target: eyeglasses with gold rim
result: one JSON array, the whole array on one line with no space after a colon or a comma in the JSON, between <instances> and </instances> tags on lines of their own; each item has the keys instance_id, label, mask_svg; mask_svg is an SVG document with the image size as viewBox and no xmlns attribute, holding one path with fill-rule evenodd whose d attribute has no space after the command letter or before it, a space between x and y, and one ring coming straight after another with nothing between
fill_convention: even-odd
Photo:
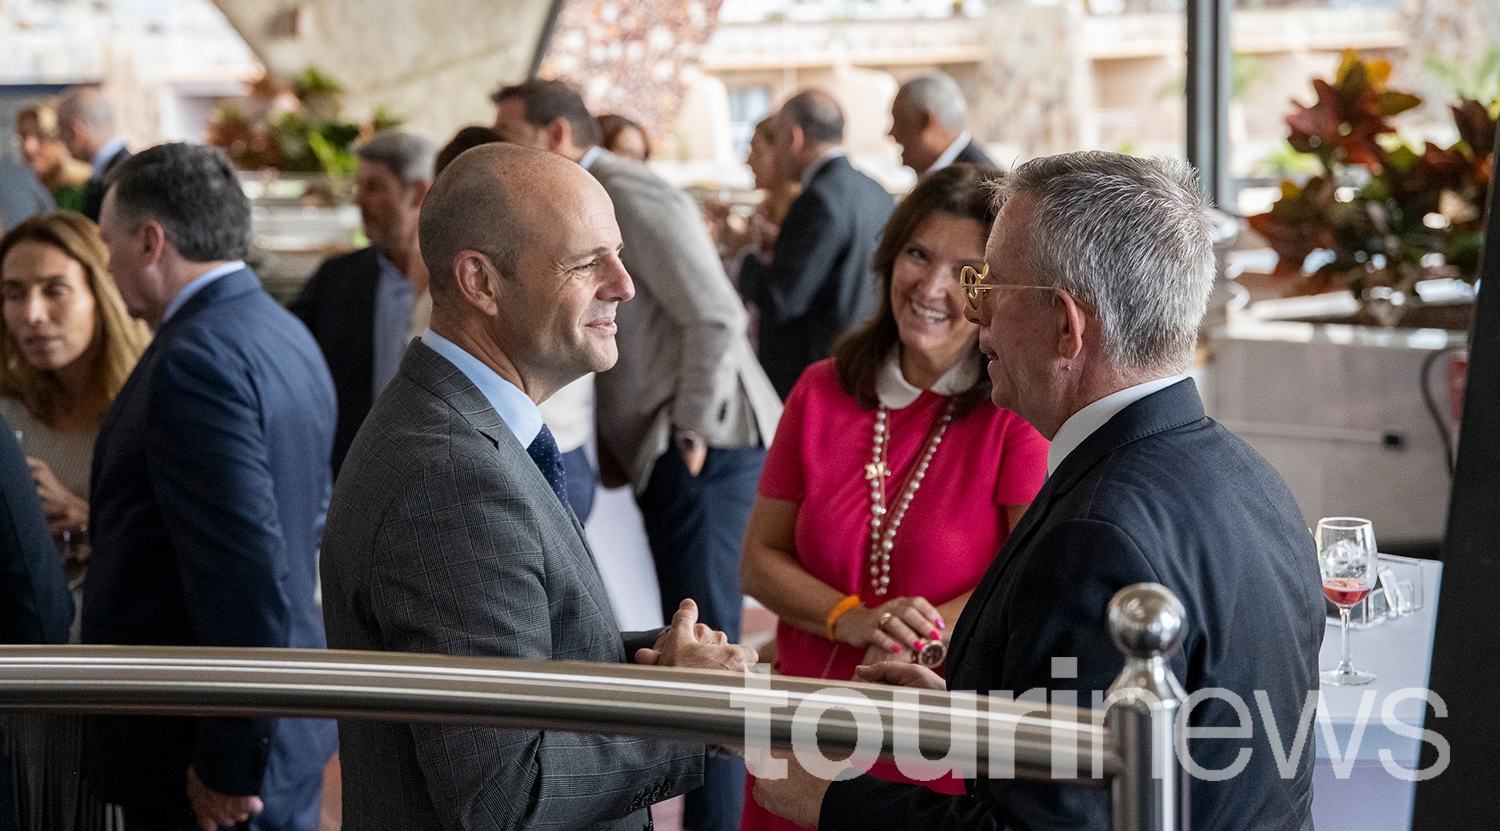
<instances>
[{"instance_id":1,"label":"eyeglasses with gold rim","mask_svg":"<svg viewBox=\"0 0 1500 831\"><path fill-rule=\"evenodd\" d=\"M986 282L990 266L986 263L980 272L969 266L964 266L960 272L960 284L964 294L966 304L971 311L977 311L981 293L988 290L1016 290L1023 289L1062 292L1062 288L1053 286L995 284Z\"/></svg>"}]
</instances>

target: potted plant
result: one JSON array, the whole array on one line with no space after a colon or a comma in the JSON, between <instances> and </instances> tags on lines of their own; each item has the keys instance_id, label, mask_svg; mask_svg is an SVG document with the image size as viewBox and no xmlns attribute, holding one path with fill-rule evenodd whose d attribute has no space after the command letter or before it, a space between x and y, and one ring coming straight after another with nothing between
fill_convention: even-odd
<instances>
[{"instance_id":1,"label":"potted plant","mask_svg":"<svg viewBox=\"0 0 1500 831\"><path fill-rule=\"evenodd\" d=\"M1418 96L1388 88L1389 61L1363 61L1354 50L1346 51L1333 83L1315 79L1316 104L1300 106L1287 119L1290 146L1317 159L1318 171L1302 183L1282 180L1281 197L1268 212L1247 218L1250 226L1264 237L1280 257L1273 276L1290 282L1290 293L1317 293L1347 289L1362 301L1362 321L1393 326L1421 302L1414 288L1423 280L1450 276L1471 284L1477 279L1487 190L1493 171L1495 111L1478 101L1462 97L1451 109L1460 140L1445 149L1429 141L1418 149L1401 140L1389 119L1422 104Z\"/></svg>"},{"instance_id":2,"label":"potted plant","mask_svg":"<svg viewBox=\"0 0 1500 831\"><path fill-rule=\"evenodd\" d=\"M357 164L352 149L356 141L403 122L378 106L369 121L361 123L342 120L343 85L313 67L306 68L289 87L267 78L255 83L248 98L221 104L209 129L208 142L224 148L240 170L323 175L327 185L311 185L306 199L316 202L343 201L336 197L345 196Z\"/></svg>"}]
</instances>

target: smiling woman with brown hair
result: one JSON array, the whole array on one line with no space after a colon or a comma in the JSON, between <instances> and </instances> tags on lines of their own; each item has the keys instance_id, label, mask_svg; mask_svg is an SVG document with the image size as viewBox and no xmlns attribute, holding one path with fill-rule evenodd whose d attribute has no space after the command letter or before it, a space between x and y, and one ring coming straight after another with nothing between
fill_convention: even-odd
<instances>
[{"instance_id":1,"label":"smiling woman with brown hair","mask_svg":"<svg viewBox=\"0 0 1500 831\"><path fill-rule=\"evenodd\" d=\"M792 389L768 455L746 537L742 566L743 590L779 616L777 672L847 681L858 664L922 656L923 663L939 663L954 622L989 564L1043 482L1047 442L1016 414L993 406L976 324L966 318L959 273L983 265L985 238L997 213L991 190L1002 174L959 163L924 178L891 215L873 260L882 303L874 320L834 346L833 357L809 366ZM747 799L744 829L793 828ZM955 793L963 784L948 778L931 786ZM892 777L896 769L876 767L877 774Z\"/></svg>"}]
</instances>

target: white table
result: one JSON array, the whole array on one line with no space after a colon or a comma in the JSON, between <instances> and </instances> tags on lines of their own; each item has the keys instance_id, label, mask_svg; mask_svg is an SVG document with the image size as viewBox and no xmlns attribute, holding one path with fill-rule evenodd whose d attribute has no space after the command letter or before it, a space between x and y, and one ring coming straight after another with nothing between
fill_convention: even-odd
<instances>
[{"instance_id":1,"label":"white table","mask_svg":"<svg viewBox=\"0 0 1500 831\"><path fill-rule=\"evenodd\" d=\"M1354 667L1376 673L1375 681L1364 687L1322 687L1325 706L1313 728L1317 743L1317 762L1314 774L1313 814L1317 831L1410 831L1416 784L1389 774L1381 760L1381 750L1389 751L1389 761L1407 770L1418 770L1423 741L1397 733L1381 716L1390 701L1396 729L1411 732L1423 727L1428 707L1420 697L1396 701L1404 690L1427 691L1442 565L1433 561L1421 562L1425 599L1424 608L1411 615L1390 620L1368 629L1350 631L1351 657ZM1329 622L1321 653L1320 670L1333 669L1340 659L1340 635L1338 622ZM1359 745L1351 755L1350 747L1359 724L1362 704L1370 707ZM1409 572L1397 567L1397 579L1408 579ZM1291 743L1290 729L1283 729L1283 744ZM1332 747L1325 735L1330 728L1334 738ZM1440 721L1431 727L1441 733Z\"/></svg>"}]
</instances>

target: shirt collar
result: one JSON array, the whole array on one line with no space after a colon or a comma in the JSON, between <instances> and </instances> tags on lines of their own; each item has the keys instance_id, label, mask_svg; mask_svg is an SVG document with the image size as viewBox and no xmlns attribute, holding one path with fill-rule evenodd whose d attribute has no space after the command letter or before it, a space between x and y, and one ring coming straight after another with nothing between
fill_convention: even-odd
<instances>
[{"instance_id":1,"label":"shirt collar","mask_svg":"<svg viewBox=\"0 0 1500 831\"><path fill-rule=\"evenodd\" d=\"M467 351L428 328L420 336L421 342L449 361L472 382L495 410L523 447L529 446L539 433L543 425L540 409L527 395Z\"/></svg>"},{"instance_id":2,"label":"shirt collar","mask_svg":"<svg viewBox=\"0 0 1500 831\"><path fill-rule=\"evenodd\" d=\"M116 136L112 136L99 147L91 161L91 178L102 180L107 163L125 147L123 140Z\"/></svg>"},{"instance_id":3,"label":"shirt collar","mask_svg":"<svg viewBox=\"0 0 1500 831\"><path fill-rule=\"evenodd\" d=\"M163 324L185 305L190 298L213 282L225 276L247 268L245 262L241 260L234 260L218 266L202 274L183 287L168 303L163 313L162 320Z\"/></svg>"},{"instance_id":4,"label":"shirt collar","mask_svg":"<svg viewBox=\"0 0 1500 831\"><path fill-rule=\"evenodd\" d=\"M588 149L579 161L580 166L587 172L596 159L604 152L602 147L596 145Z\"/></svg>"},{"instance_id":5,"label":"shirt collar","mask_svg":"<svg viewBox=\"0 0 1500 831\"><path fill-rule=\"evenodd\" d=\"M973 139L970 131L964 130L950 146L946 149L923 175L927 175L951 165L962 151Z\"/></svg>"},{"instance_id":6,"label":"shirt collar","mask_svg":"<svg viewBox=\"0 0 1500 831\"><path fill-rule=\"evenodd\" d=\"M824 166L835 159L843 157L847 154L842 146L834 146L825 152L805 169L801 177L801 185L804 190L809 187L813 179Z\"/></svg>"},{"instance_id":7,"label":"shirt collar","mask_svg":"<svg viewBox=\"0 0 1500 831\"><path fill-rule=\"evenodd\" d=\"M903 409L916 401L923 391L906 380L900 366L900 347L898 343L890 352L877 377L876 392L879 403L888 409ZM976 362L964 359L951 368L932 385L931 391L939 395L948 396L957 395L970 389L978 378Z\"/></svg>"},{"instance_id":8,"label":"shirt collar","mask_svg":"<svg viewBox=\"0 0 1500 831\"><path fill-rule=\"evenodd\" d=\"M410 278L388 258L378 246L375 246L378 270L383 277L394 277L410 283Z\"/></svg>"},{"instance_id":9,"label":"shirt collar","mask_svg":"<svg viewBox=\"0 0 1500 831\"><path fill-rule=\"evenodd\" d=\"M1117 414L1135 402L1188 378L1187 374L1179 374L1132 386L1106 396L1088 405L1074 414L1064 422L1055 435L1048 450L1047 466L1048 476L1052 475L1063 460L1088 438Z\"/></svg>"}]
</instances>

